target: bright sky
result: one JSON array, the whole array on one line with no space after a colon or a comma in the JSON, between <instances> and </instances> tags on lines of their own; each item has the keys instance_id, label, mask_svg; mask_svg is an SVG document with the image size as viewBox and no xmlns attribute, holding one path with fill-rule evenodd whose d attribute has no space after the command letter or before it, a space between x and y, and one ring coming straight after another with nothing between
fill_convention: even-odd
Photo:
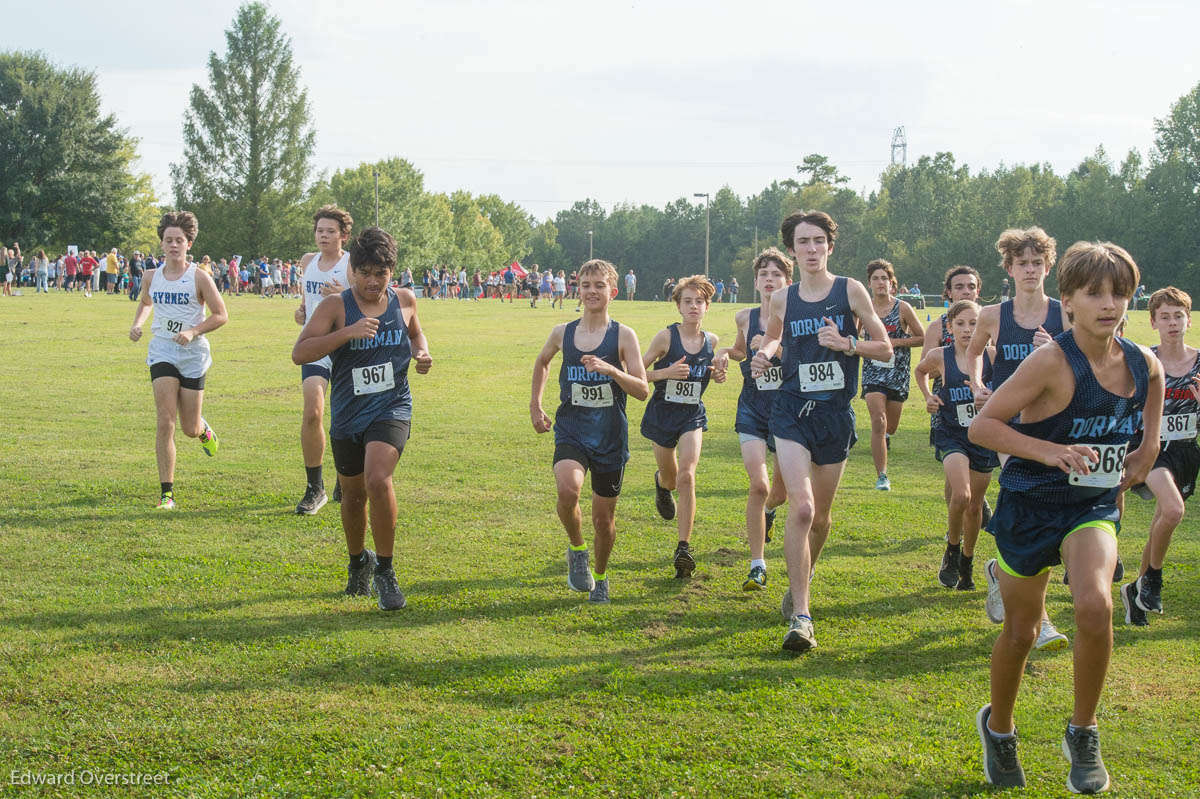
<instances>
[{"instance_id":1,"label":"bright sky","mask_svg":"<svg viewBox=\"0 0 1200 799\"><path fill-rule=\"evenodd\" d=\"M317 133L316 167L328 171L390 156L405 157L424 173L428 190L498 194L543 219L581 199L655 204L728 185L743 196L790 175L806 153L825 153L858 188L872 189L890 157L893 129L906 127L909 160L947 150L975 170L1005 164L1047 162L1063 173L1102 144L1117 163L1132 146L1146 153L1153 141L1153 123L1200 80L1200 4L1184 0L1057 2L777 2L607 2L342 0L333 3L275 0L270 8L282 21L309 92ZM161 197L169 200L169 164L182 158L182 118L193 82L206 86L208 53L222 53L238 0L183 3L50 1L16 4L5 12L5 47L41 50L57 63L96 71L104 104L138 140L143 169L153 174Z\"/></svg>"}]
</instances>

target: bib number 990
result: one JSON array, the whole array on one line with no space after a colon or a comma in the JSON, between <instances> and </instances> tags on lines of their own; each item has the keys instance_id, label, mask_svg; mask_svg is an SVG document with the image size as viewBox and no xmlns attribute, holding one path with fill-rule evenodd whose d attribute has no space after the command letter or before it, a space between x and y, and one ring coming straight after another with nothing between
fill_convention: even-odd
<instances>
[{"instance_id":1,"label":"bib number 990","mask_svg":"<svg viewBox=\"0 0 1200 799\"><path fill-rule=\"evenodd\" d=\"M774 365L765 370L763 374L756 379L756 383L758 391L769 391L778 390L782 383L783 366L779 365Z\"/></svg>"},{"instance_id":2,"label":"bib number 990","mask_svg":"<svg viewBox=\"0 0 1200 799\"><path fill-rule=\"evenodd\" d=\"M381 364L355 368L352 373L353 377L355 395L361 395L377 393L390 390L395 388L392 361Z\"/></svg>"},{"instance_id":3,"label":"bib number 990","mask_svg":"<svg viewBox=\"0 0 1200 799\"><path fill-rule=\"evenodd\" d=\"M810 392L829 391L843 389L845 385L845 379L841 364L835 361L801 364L798 369L801 392Z\"/></svg>"},{"instance_id":4,"label":"bib number 990","mask_svg":"<svg viewBox=\"0 0 1200 799\"><path fill-rule=\"evenodd\" d=\"M976 416L977 411L974 402L960 404L956 406L956 412L958 424L962 427L969 427Z\"/></svg>"},{"instance_id":5,"label":"bib number 990","mask_svg":"<svg viewBox=\"0 0 1200 799\"><path fill-rule=\"evenodd\" d=\"M1069 483L1073 485L1102 488L1112 488L1119 485L1124 468L1125 457L1128 443L1117 445L1089 445L1099 460L1092 466L1089 474L1083 476L1072 471L1069 477Z\"/></svg>"}]
</instances>

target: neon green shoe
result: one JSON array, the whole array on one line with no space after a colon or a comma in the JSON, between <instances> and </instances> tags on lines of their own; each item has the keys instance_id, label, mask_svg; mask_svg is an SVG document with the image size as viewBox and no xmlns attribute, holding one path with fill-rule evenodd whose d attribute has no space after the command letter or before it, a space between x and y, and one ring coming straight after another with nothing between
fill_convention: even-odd
<instances>
[{"instance_id":1,"label":"neon green shoe","mask_svg":"<svg viewBox=\"0 0 1200 799\"><path fill-rule=\"evenodd\" d=\"M173 498L173 492L166 492L161 495L160 502L156 507L156 509L163 510L172 510L176 509L176 504Z\"/></svg>"},{"instance_id":2,"label":"neon green shoe","mask_svg":"<svg viewBox=\"0 0 1200 799\"><path fill-rule=\"evenodd\" d=\"M206 454L210 457L216 455L219 448L219 439L215 433L205 420L202 419L205 428L199 439Z\"/></svg>"}]
</instances>

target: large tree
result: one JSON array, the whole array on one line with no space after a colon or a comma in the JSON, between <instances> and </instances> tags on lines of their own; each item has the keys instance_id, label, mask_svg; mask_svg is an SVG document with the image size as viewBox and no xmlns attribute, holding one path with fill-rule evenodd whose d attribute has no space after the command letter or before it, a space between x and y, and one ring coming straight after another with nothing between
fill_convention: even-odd
<instances>
[{"instance_id":1,"label":"large tree","mask_svg":"<svg viewBox=\"0 0 1200 799\"><path fill-rule=\"evenodd\" d=\"M135 141L127 136L111 115L102 115L94 72L56 67L40 53L0 53L0 240L9 244L18 240L27 251L38 245L57 250L70 243L100 249L124 244L136 231L154 198L147 177L134 174Z\"/></svg>"},{"instance_id":2,"label":"large tree","mask_svg":"<svg viewBox=\"0 0 1200 799\"><path fill-rule=\"evenodd\" d=\"M177 203L197 213L205 239L204 248L225 254L239 252L251 256L266 253L290 254L311 243L302 208L311 189L312 157L315 139L307 90L301 86L299 70L293 61L291 41L264 3L253 2L240 6L232 26L226 33L226 56L209 53L209 88L194 85L184 120L184 160L171 168Z\"/></svg>"}]
</instances>

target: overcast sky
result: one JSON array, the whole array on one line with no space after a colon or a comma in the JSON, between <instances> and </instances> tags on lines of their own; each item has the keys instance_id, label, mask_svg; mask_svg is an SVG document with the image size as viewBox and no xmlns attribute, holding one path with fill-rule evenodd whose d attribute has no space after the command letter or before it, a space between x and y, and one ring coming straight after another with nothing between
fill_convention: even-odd
<instances>
[{"instance_id":1,"label":"overcast sky","mask_svg":"<svg viewBox=\"0 0 1200 799\"><path fill-rule=\"evenodd\" d=\"M406 158L425 174L427 190L495 193L544 218L580 199L656 204L728 185L743 197L791 174L806 153L825 153L858 188L872 189L890 157L893 129L905 126L909 160L947 150L973 169L1044 161L1065 172L1102 144L1116 162L1133 146L1145 153L1152 143L1154 120L1200 80L1200 2L843 2L535 2L396 2L275 0L270 7L291 39L317 127L316 167L328 171L390 156ZM153 175L161 197L169 199L169 164L182 156L182 118L192 83L206 84L209 51L222 52L238 2L47 2L13 4L5 13L3 48L40 50L59 63L96 71L104 105L140 142L141 167Z\"/></svg>"}]
</instances>

